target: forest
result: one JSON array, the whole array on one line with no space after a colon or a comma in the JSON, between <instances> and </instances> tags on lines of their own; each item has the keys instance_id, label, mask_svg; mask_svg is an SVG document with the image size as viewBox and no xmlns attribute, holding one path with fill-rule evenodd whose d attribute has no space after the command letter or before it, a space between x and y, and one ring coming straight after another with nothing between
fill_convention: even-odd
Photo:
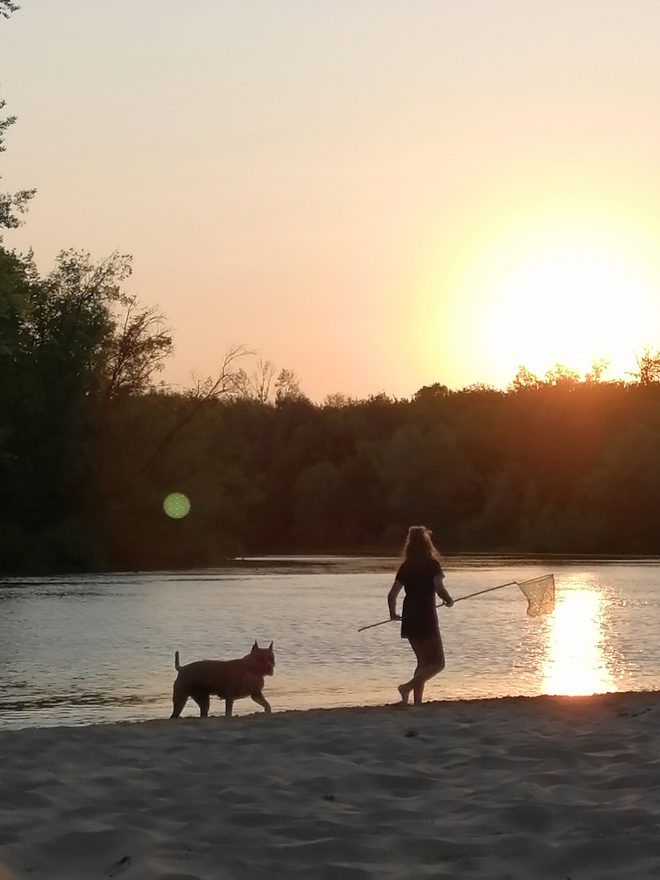
<instances>
[{"instance_id":1,"label":"forest","mask_svg":"<svg viewBox=\"0 0 660 880\"><path fill-rule=\"evenodd\" d=\"M238 555L281 553L398 553L406 526L418 522L430 526L443 552L483 552L650 555L659 553L658 504L660 493L660 353L647 350L637 357L638 370L625 381L607 381L602 363L582 377L559 365L541 378L521 366L506 391L480 385L452 391L439 380L403 400L382 393L359 400L336 394L317 404L307 397L296 374L238 348L227 352L217 374L180 393L159 383L161 371L174 346L163 315L124 292L132 260L115 252L99 263L77 249L61 252L52 271L41 274L30 254L19 254L0 240L0 570L5 573L153 569L212 566ZM20 224L34 191L0 194L0 233ZM164 514L163 500L175 490L190 498L190 514L177 520ZM0 118L0 152L14 117ZM0 0L0 19L16 9L8 0Z\"/></svg>"},{"instance_id":2,"label":"forest","mask_svg":"<svg viewBox=\"0 0 660 880\"><path fill-rule=\"evenodd\" d=\"M0 248L0 566L6 572L165 568L212 566L236 555L279 553L397 553L407 524L426 523L444 552L517 552L577 554L659 554L658 501L660 494L660 356L647 351L638 359L639 371L626 382L603 381L601 365L582 378L559 366L540 379L521 367L505 392L482 385L455 391L438 382L403 400L380 394L359 400L333 395L316 404L305 395L294 372L254 358L242 348L228 352L218 374L181 394L158 385L158 375L174 344L161 315L121 292L131 261L118 253L95 265L85 253L62 252L54 270L43 278L29 258ZM185 493L191 505L188 516L174 520L164 514L163 500L173 491Z\"/></svg>"}]
</instances>

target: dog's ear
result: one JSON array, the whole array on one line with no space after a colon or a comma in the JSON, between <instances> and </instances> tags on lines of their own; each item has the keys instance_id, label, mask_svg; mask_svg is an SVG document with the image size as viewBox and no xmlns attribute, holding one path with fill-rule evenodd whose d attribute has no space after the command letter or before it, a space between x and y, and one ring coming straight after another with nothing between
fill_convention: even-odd
<instances>
[{"instance_id":1,"label":"dog's ear","mask_svg":"<svg viewBox=\"0 0 660 880\"><path fill-rule=\"evenodd\" d=\"M256 639L252 647L252 652L258 650L258 643Z\"/></svg>"},{"instance_id":2,"label":"dog's ear","mask_svg":"<svg viewBox=\"0 0 660 880\"><path fill-rule=\"evenodd\" d=\"M273 642L272 640L269 646L269 650L273 651Z\"/></svg>"}]
</instances>

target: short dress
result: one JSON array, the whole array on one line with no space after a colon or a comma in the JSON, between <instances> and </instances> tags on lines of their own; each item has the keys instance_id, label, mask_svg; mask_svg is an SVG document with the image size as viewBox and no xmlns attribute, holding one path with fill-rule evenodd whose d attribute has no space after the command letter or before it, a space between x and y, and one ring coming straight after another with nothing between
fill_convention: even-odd
<instances>
[{"instance_id":1,"label":"short dress","mask_svg":"<svg viewBox=\"0 0 660 880\"><path fill-rule=\"evenodd\" d=\"M405 591L402 613L401 638L420 640L439 637L439 629L436 608L436 594L433 581L437 575L444 576L439 560L433 558L416 560L404 560L396 575L396 580L403 584Z\"/></svg>"}]
</instances>

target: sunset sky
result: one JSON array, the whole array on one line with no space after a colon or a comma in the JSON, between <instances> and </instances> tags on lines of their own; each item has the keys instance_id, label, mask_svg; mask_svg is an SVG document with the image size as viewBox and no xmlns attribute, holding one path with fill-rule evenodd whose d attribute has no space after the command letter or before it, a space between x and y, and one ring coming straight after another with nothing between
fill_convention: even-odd
<instances>
[{"instance_id":1,"label":"sunset sky","mask_svg":"<svg viewBox=\"0 0 660 880\"><path fill-rule=\"evenodd\" d=\"M48 271L58 250L75 246L100 259L115 249L134 255L135 270L129 289L166 314L177 348L164 377L178 386L214 372L230 345L240 343L299 375L303 390L318 401L331 391L361 396L382 391L403 397L436 380L456 389L478 382L505 387L521 364L541 374L558 362L583 373L595 358L611 362L610 377L624 376L644 348L660 349L660 4L655 0L323 0L192 0L186 4L169 0L21 0L21 11L0 24L0 92L19 121L9 132L0 165L3 189L38 188L25 227L5 236L5 245L33 249L40 269Z\"/></svg>"}]
</instances>

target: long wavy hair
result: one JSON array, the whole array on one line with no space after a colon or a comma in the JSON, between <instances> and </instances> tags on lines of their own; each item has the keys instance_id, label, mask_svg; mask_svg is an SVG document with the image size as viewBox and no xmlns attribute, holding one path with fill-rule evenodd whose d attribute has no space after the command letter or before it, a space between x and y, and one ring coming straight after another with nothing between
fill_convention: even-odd
<instances>
[{"instance_id":1,"label":"long wavy hair","mask_svg":"<svg viewBox=\"0 0 660 880\"><path fill-rule=\"evenodd\" d=\"M440 559L440 554L433 542L431 530L424 526L411 526L408 530L404 546L402 555L406 560L415 561L430 559Z\"/></svg>"}]
</instances>

